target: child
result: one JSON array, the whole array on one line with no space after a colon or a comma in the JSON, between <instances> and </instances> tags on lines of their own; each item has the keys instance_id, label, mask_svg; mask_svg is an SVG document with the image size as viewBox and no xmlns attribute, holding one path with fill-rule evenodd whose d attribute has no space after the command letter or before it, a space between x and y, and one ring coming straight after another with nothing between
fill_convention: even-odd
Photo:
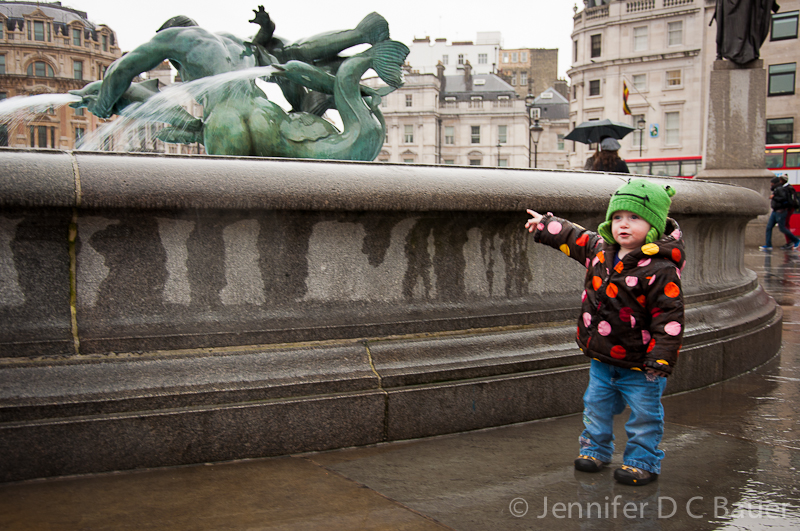
<instances>
[{"instance_id":1,"label":"child","mask_svg":"<svg viewBox=\"0 0 800 531\"><path fill-rule=\"evenodd\" d=\"M611 461L613 450L613 417L629 405L632 410L626 428L628 439L623 458L623 466L615 471L614 478L621 483L638 486L648 484L657 478L664 452L658 449L663 433L664 417L661 398L666 382L676 363L683 335L684 311L680 275L686 260L678 224L667 216L674 190L642 179L635 179L620 187L611 198L604 223L599 225L597 234L549 214L544 216L532 210L526 211L532 216L525 226L534 236L534 240L557 248L587 267L580 317L578 323L577 343L585 355L591 358L590 381L584 396L584 430L580 437L580 455L575 461L575 469L586 472L598 472Z\"/></svg>"}]
</instances>

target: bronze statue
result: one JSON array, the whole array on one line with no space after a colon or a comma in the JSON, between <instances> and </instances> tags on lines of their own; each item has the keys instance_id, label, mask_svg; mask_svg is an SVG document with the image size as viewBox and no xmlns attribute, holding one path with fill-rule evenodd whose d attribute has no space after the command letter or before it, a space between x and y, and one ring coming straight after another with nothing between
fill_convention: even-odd
<instances>
[{"instance_id":1,"label":"bronze statue","mask_svg":"<svg viewBox=\"0 0 800 531\"><path fill-rule=\"evenodd\" d=\"M771 19L771 13L778 11L779 7L775 0L716 0L716 10L712 21L716 18L717 28L716 36L717 52L717 59L727 59L739 65L743 65L759 58L760 48L770 31Z\"/></svg>"},{"instance_id":2,"label":"bronze statue","mask_svg":"<svg viewBox=\"0 0 800 531\"><path fill-rule=\"evenodd\" d=\"M378 107L381 97L402 85L401 68L409 49L401 43L389 40L388 23L377 13L369 14L355 29L324 34L288 44L274 34L275 25L260 5L254 21L262 27L251 43L228 33L215 34L198 27L189 17L175 17L166 22L153 38L117 60L108 69L104 80L72 92L83 99L75 107L84 106L97 116L105 118L118 113L129 103L146 98L147 92L131 82L137 75L152 69L165 60L170 60L180 72L182 80L190 81L223 73L270 65L275 68L270 81L279 83L293 109L288 113L267 98L252 79L234 82L206 93L200 102L205 107L202 122L177 109L170 118L171 127L161 132L158 138L171 142L202 142L209 154L360 160L374 160L382 147L386 126ZM390 86L377 91L360 85L361 76L371 67ZM320 116L331 106L340 112L344 130L340 132ZM372 44L368 50L343 59L338 53L357 44Z\"/></svg>"}]
</instances>

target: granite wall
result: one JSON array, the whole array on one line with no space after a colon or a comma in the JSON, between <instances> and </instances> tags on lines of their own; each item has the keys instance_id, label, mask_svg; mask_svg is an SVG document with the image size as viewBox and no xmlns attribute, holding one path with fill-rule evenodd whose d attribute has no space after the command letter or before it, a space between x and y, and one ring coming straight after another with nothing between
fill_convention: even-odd
<instances>
[{"instance_id":1,"label":"granite wall","mask_svg":"<svg viewBox=\"0 0 800 531\"><path fill-rule=\"evenodd\" d=\"M534 244L524 228L526 207L554 212L591 228L602 219L609 196L622 182L623 176L523 170L318 161L1 150L0 155L0 482L36 477L284 454L463 431L580 411L588 369L573 340L583 273L581 266L555 250ZM750 190L722 184L674 179L673 215L684 230L689 260L683 278L688 307L685 347L668 391L686 390L734 376L769 359L780 347L780 310L743 266L744 226L768 208L764 199Z\"/></svg>"}]
</instances>

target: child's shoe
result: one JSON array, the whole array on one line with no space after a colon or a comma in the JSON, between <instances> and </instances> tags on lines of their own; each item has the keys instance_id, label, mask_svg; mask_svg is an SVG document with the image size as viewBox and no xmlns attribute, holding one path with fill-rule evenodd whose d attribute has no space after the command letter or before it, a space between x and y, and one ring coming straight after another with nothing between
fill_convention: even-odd
<instances>
[{"instance_id":1,"label":"child's shoe","mask_svg":"<svg viewBox=\"0 0 800 531\"><path fill-rule=\"evenodd\" d=\"M608 463L604 462L597 458L585 455L580 455L574 462L575 469L579 471L592 473L599 472Z\"/></svg>"},{"instance_id":2,"label":"child's shoe","mask_svg":"<svg viewBox=\"0 0 800 531\"><path fill-rule=\"evenodd\" d=\"M614 472L614 479L620 483L635 486L643 486L657 479L658 474L634 467L624 465Z\"/></svg>"}]
</instances>

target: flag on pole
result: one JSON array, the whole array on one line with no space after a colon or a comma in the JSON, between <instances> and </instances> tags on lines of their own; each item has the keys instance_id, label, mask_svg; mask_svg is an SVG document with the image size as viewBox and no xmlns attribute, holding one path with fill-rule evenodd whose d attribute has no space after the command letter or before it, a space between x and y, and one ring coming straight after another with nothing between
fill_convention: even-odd
<instances>
[{"instance_id":1,"label":"flag on pole","mask_svg":"<svg viewBox=\"0 0 800 531\"><path fill-rule=\"evenodd\" d=\"M625 115L630 115L632 114L627 102L629 94L629 90L625 81L623 79L623 111Z\"/></svg>"}]
</instances>

